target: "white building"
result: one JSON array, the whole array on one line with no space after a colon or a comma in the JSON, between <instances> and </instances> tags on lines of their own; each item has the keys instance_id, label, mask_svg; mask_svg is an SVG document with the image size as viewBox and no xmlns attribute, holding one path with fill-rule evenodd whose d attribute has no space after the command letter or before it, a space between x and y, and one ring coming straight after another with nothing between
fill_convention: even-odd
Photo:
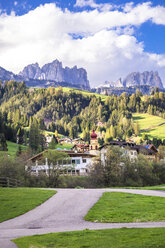
<instances>
[{"instance_id":1,"label":"white building","mask_svg":"<svg viewBox=\"0 0 165 248\"><path fill-rule=\"evenodd\" d=\"M35 156L28 160L28 162L32 162L33 163L29 166L26 166L27 171L29 169L32 175L36 175L37 176L41 174L44 174L49 175L50 171L57 168L61 170L61 174L74 175L87 175L90 171L92 167L93 159L95 156L90 154L84 153L77 153L70 151L66 151L63 153L67 153L69 157L59 161L58 162L56 165L48 164L48 162L47 157L44 162L40 162L44 160L41 160L42 157L43 159L43 153L41 153Z\"/></svg>"}]
</instances>

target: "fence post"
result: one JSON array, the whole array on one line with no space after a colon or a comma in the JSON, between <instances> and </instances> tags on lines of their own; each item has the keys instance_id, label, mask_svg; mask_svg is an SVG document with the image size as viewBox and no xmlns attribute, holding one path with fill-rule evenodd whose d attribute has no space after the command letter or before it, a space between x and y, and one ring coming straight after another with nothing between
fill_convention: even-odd
<instances>
[{"instance_id":1,"label":"fence post","mask_svg":"<svg viewBox=\"0 0 165 248\"><path fill-rule=\"evenodd\" d=\"M7 179L7 187L10 187L10 180L7 176L6 181Z\"/></svg>"}]
</instances>

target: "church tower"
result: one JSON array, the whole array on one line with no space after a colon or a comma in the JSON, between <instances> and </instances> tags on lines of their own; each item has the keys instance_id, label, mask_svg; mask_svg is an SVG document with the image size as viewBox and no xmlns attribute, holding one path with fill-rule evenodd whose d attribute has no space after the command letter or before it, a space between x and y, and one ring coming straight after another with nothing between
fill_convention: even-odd
<instances>
[{"instance_id":1,"label":"church tower","mask_svg":"<svg viewBox=\"0 0 165 248\"><path fill-rule=\"evenodd\" d=\"M98 150L99 144L98 145L97 135L94 130L93 128L93 131L91 135L90 144L90 150Z\"/></svg>"}]
</instances>

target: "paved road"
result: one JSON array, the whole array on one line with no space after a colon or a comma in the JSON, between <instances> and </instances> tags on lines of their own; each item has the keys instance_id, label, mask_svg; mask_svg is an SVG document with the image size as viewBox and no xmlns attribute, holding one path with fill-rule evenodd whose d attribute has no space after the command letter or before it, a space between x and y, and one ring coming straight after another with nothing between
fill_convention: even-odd
<instances>
[{"instance_id":1,"label":"paved road","mask_svg":"<svg viewBox=\"0 0 165 248\"><path fill-rule=\"evenodd\" d=\"M83 220L83 218L91 207L95 204L104 192L123 192L139 194L156 196L165 197L165 192L158 191L144 190L120 189L55 189L59 192L47 201L40 206L34 209L23 215L7 221L0 223L0 247L5 248L16 248L16 245L9 240L11 240L19 237L31 235L48 233L55 232L70 231L87 229L102 229L117 228L126 227L130 228L135 227L141 227L145 228L156 227L165 227L165 222L158 222L136 223L94 223Z\"/></svg>"}]
</instances>

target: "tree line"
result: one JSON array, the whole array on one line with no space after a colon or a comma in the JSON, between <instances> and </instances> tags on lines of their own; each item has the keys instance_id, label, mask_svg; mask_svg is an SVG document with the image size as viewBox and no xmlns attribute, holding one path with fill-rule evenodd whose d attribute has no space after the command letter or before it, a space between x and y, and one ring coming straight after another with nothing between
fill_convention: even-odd
<instances>
[{"instance_id":1,"label":"tree line","mask_svg":"<svg viewBox=\"0 0 165 248\"><path fill-rule=\"evenodd\" d=\"M35 133L41 134L40 130L46 130L54 132L56 130L61 134L75 138L81 133L84 139L89 142L91 129L95 129L101 133L100 142L108 141L114 138L124 139L133 135L133 134L138 135L139 131L138 125L133 121L132 114L136 112L141 112L156 115L165 118L165 93L161 92L156 88L154 92L152 91L150 96L144 95L144 97L138 89L135 94L129 95L123 93L119 96L115 95L107 96L104 101L94 95L90 96L72 91L65 92L61 87L57 88L38 89L26 87L25 82L19 83L12 81L8 81L3 84L5 85L0 84L0 133L3 133L6 139L15 142L25 145L31 136L30 133L35 132L29 128L39 130ZM43 149L43 136L35 140L39 140L41 149ZM102 122L103 126L101 127L97 125L98 122Z\"/></svg>"}]
</instances>

